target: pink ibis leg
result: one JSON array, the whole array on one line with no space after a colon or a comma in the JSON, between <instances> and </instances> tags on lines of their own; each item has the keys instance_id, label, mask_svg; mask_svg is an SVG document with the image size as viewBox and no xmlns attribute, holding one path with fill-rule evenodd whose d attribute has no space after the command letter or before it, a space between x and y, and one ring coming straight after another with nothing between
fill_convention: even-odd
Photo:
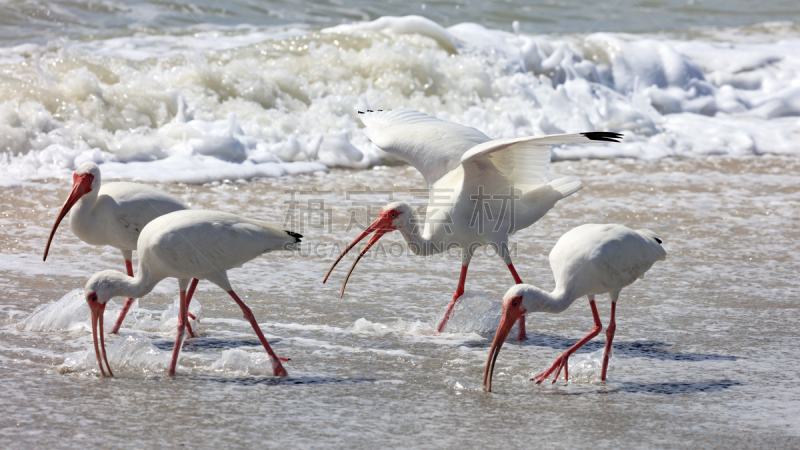
<instances>
[{"instance_id":1,"label":"pink ibis leg","mask_svg":"<svg viewBox=\"0 0 800 450\"><path fill-rule=\"evenodd\" d=\"M616 302L612 301L610 321L606 331L607 340L604 352L604 357L601 374L601 380L605 382L606 378L610 352L615 331L615 316Z\"/></svg>"},{"instance_id":2,"label":"pink ibis leg","mask_svg":"<svg viewBox=\"0 0 800 450\"><path fill-rule=\"evenodd\" d=\"M536 381L536 384L539 384L550 375L553 371L557 371L553 379L554 384L563 368L565 380L568 380L568 360L571 354L577 350L600 333L602 326L593 296L590 296L590 304L594 320L594 326L589 334L560 355L555 361L547 370L532 378L531 381Z\"/></svg>"},{"instance_id":3,"label":"pink ibis leg","mask_svg":"<svg viewBox=\"0 0 800 450\"><path fill-rule=\"evenodd\" d=\"M288 376L287 372L281 363L281 359L272 350L258 325L256 320L250 309L237 295L233 290L227 292L233 298L242 310L244 315L244 318L248 320L254 329L258 337L272 361L274 376Z\"/></svg>"},{"instance_id":4,"label":"pink ibis leg","mask_svg":"<svg viewBox=\"0 0 800 450\"><path fill-rule=\"evenodd\" d=\"M179 312L178 317L178 327L177 334L170 365L168 373L168 376L174 376L178 358L181 348L185 324L188 322L187 312L188 310L186 300L186 291L182 290L180 292Z\"/></svg>"},{"instance_id":5,"label":"pink ibis leg","mask_svg":"<svg viewBox=\"0 0 800 450\"><path fill-rule=\"evenodd\" d=\"M117 334L134 300L133 298L126 298L126 301L124 305L110 334ZM134 275L131 261L126 259L125 262L127 274L131 277L134 277Z\"/></svg>"},{"instance_id":6,"label":"pink ibis leg","mask_svg":"<svg viewBox=\"0 0 800 450\"><path fill-rule=\"evenodd\" d=\"M188 312L189 306L190 303L196 288L199 280L197 278L193 278L191 283L187 291L186 296L186 302L187 314L191 319L195 320L196 318L194 315ZM191 338L196 338L192 328L190 324L187 319L186 326Z\"/></svg>"},{"instance_id":7,"label":"pink ibis leg","mask_svg":"<svg viewBox=\"0 0 800 450\"><path fill-rule=\"evenodd\" d=\"M448 307L443 318L437 327L436 331L441 333L443 330L452 313L452 311L458 299L464 294L465 290L465 282L467 273L468 265L462 265L461 273L459 279L458 286L456 291L451 302Z\"/></svg>"},{"instance_id":8,"label":"pink ibis leg","mask_svg":"<svg viewBox=\"0 0 800 450\"><path fill-rule=\"evenodd\" d=\"M526 339L525 315L523 314L518 320L518 340L522 341ZM519 276L512 263L508 263L508 267L516 284L522 284L523 282Z\"/></svg>"}]
</instances>

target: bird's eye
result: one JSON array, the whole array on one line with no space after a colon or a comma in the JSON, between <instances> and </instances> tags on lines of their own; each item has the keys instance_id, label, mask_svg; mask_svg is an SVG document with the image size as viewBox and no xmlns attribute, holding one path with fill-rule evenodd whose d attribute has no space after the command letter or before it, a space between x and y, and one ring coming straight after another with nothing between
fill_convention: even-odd
<instances>
[{"instance_id":1,"label":"bird's eye","mask_svg":"<svg viewBox=\"0 0 800 450\"><path fill-rule=\"evenodd\" d=\"M394 218L396 217L396 213L391 213L391 217Z\"/></svg>"},{"instance_id":2,"label":"bird's eye","mask_svg":"<svg viewBox=\"0 0 800 450\"><path fill-rule=\"evenodd\" d=\"M512 305L513 306L515 307L518 306L518 302L513 302Z\"/></svg>"}]
</instances>

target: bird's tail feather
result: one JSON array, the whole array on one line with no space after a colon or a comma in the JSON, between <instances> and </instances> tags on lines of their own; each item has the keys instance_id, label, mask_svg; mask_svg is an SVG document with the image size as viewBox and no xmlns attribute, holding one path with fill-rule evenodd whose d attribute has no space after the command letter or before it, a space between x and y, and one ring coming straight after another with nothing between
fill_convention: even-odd
<instances>
[{"instance_id":1,"label":"bird's tail feather","mask_svg":"<svg viewBox=\"0 0 800 450\"><path fill-rule=\"evenodd\" d=\"M640 229L642 230L637 230L638 233L647 237L649 237L655 240L660 244L662 244L664 240L661 236L650 230L646 229Z\"/></svg>"},{"instance_id":2,"label":"bird's tail feather","mask_svg":"<svg viewBox=\"0 0 800 450\"><path fill-rule=\"evenodd\" d=\"M572 177L564 177L551 181L548 185L561 194L563 199L571 195L580 190L583 186L581 181L576 178Z\"/></svg>"},{"instance_id":3,"label":"bird's tail feather","mask_svg":"<svg viewBox=\"0 0 800 450\"><path fill-rule=\"evenodd\" d=\"M666 249L661 245L664 241L662 237L650 230L644 229L639 230L635 230L638 234L646 238L648 243L649 248L653 250L657 256L656 258L659 260L665 260L667 256Z\"/></svg>"}]
</instances>

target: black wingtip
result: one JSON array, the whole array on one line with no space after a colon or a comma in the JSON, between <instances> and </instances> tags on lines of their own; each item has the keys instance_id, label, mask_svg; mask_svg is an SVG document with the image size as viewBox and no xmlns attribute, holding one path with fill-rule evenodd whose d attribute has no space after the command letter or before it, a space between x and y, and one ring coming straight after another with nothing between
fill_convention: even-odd
<instances>
[{"instance_id":1,"label":"black wingtip","mask_svg":"<svg viewBox=\"0 0 800 450\"><path fill-rule=\"evenodd\" d=\"M619 142L624 136L620 133L612 132L585 132L580 134L591 140L597 141L614 142Z\"/></svg>"},{"instance_id":2,"label":"black wingtip","mask_svg":"<svg viewBox=\"0 0 800 450\"><path fill-rule=\"evenodd\" d=\"M286 230L287 234L290 236L295 238L296 239L295 243L300 243L301 241L302 235L298 233Z\"/></svg>"},{"instance_id":3,"label":"black wingtip","mask_svg":"<svg viewBox=\"0 0 800 450\"><path fill-rule=\"evenodd\" d=\"M362 111L357 111L358 114L364 114L364 112Z\"/></svg>"},{"instance_id":4,"label":"black wingtip","mask_svg":"<svg viewBox=\"0 0 800 450\"><path fill-rule=\"evenodd\" d=\"M664 243L662 241L662 240L656 237L653 238L660 244Z\"/></svg>"}]
</instances>

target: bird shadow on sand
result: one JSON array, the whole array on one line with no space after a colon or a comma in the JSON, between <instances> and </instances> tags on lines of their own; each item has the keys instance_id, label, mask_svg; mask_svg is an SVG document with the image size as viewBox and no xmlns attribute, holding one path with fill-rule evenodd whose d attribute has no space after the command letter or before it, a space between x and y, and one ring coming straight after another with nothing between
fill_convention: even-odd
<instances>
[{"instance_id":1,"label":"bird shadow on sand","mask_svg":"<svg viewBox=\"0 0 800 450\"><path fill-rule=\"evenodd\" d=\"M245 386L265 385L270 386L312 385L331 384L370 383L379 381L378 379L372 378L345 378L323 377L310 376L288 377L224 377L202 376L188 376L187 380L199 382L209 382L223 384L231 384Z\"/></svg>"},{"instance_id":2,"label":"bird shadow on sand","mask_svg":"<svg viewBox=\"0 0 800 450\"><path fill-rule=\"evenodd\" d=\"M735 361L742 358L738 356L676 352L670 351L668 347L675 345L670 343L646 340L627 342L614 340L613 345L613 354L620 355L674 361L707 361L711 360L726 361ZM507 341L511 344L542 347L547 347L566 350L579 340L557 336L528 333L528 338L524 341ZM605 340L601 338L600 340L594 340L587 343L578 350L575 354L591 353L605 347Z\"/></svg>"},{"instance_id":3,"label":"bird shadow on sand","mask_svg":"<svg viewBox=\"0 0 800 450\"><path fill-rule=\"evenodd\" d=\"M683 394L706 393L722 391L737 386L743 385L743 383L737 380L726 380L728 379L705 382L681 382L651 383L647 384L628 382L623 382L619 388L614 390L615 392L636 393L664 394L668 395L675 394Z\"/></svg>"},{"instance_id":4,"label":"bird shadow on sand","mask_svg":"<svg viewBox=\"0 0 800 450\"><path fill-rule=\"evenodd\" d=\"M724 379L722 380L699 382L677 382L655 383L615 382L607 383L596 389L589 389L578 391L568 391L560 390L547 393L550 395L576 395L599 394L608 395L622 393L638 393L663 395L686 394L709 393L723 391L730 388L743 385L743 383L737 380L732 380Z\"/></svg>"},{"instance_id":5,"label":"bird shadow on sand","mask_svg":"<svg viewBox=\"0 0 800 450\"><path fill-rule=\"evenodd\" d=\"M245 347L261 347L262 345L258 339L225 339L206 337L199 337L190 339L184 341L181 350L183 352L196 352L214 349L229 349ZM165 339L156 339L152 341L152 345L161 350L170 351L174 348L174 341ZM279 343L282 339L272 339L268 342L272 345Z\"/></svg>"}]
</instances>

